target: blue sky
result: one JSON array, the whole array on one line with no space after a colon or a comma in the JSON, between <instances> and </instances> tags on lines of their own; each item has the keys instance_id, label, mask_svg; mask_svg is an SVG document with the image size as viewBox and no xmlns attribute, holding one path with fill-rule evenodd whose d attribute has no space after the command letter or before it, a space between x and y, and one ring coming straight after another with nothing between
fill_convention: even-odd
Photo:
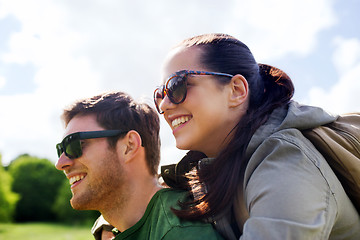
<instances>
[{"instance_id":1,"label":"blue sky","mask_svg":"<svg viewBox=\"0 0 360 240\"><path fill-rule=\"evenodd\" d=\"M321 106L331 112L340 113L360 110L360 43L359 18L360 0L253 0L249 1L241 0L157 0L153 1L89 0L32 0L0 0L0 151L5 165L24 152L56 162L55 144L63 138L63 127L59 117L63 108L74 100L112 90L126 91L135 98L152 104L152 91L161 82L161 66L168 50L180 40L195 35L212 32L221 32L233 35L249 46L258 62L267 63L283 69L293 79L296 89L295 100L303 103ZM169 127L162 121L161 135L162 139L162 165L178 161L185 152L177 150Z\"/></svg>"}]
</instances>

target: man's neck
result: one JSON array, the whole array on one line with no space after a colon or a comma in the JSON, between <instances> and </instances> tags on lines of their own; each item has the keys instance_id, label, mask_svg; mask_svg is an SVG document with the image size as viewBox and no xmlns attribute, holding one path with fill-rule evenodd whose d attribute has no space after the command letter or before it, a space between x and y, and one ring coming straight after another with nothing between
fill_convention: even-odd
<instances>
[{"instance_id":1,"label":"man's neck","mask_svg":"<svg viewBox=\"0 0 360 240\"><path fill-rule=\"evenodd\" d=\"M115 227L121 232L122 232L136 224L143 216L150 201L157 191L159 191L161 188L157 182L155 178L142 185L137 184L131 188L131 192L127 195L128 197L125 203L117 203L116 199L114 199L114 204L109 208L100 212L104 217L111 225Z\"/></svg>"}]
</instances>

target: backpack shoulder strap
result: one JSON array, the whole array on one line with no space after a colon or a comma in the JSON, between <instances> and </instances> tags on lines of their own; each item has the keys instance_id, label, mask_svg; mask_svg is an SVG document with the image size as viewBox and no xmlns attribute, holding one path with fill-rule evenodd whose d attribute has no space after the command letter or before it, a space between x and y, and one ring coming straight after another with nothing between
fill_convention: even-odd
<instances>
[{"instance_id":1,"label":"backpack shoulder strap","mask_svg":"<svg viewBox=\"0 0 360 240\"><path fill-rule=\"evenodd\" d=\"M347 194L352 201L358 212L360 212L360 113L353 113L349 114L340 115L339 118L333 122L313 129L303 131L304 136L308 138L327 161L342 184Z\"/></svg>"}]
</instances>

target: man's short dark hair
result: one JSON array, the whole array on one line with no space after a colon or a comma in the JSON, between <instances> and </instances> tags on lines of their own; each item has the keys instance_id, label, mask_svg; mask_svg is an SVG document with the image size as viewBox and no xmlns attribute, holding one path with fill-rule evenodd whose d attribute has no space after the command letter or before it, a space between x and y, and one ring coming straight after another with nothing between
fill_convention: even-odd
<instances>
[{"instance_id":1,"label":"man's short dark hair","mask_svg":"<svg viewBox=\"0 0 360 240\"><path fill-rule=\"evenodd\" d=\"M99 125L108 130L116 129L133 130L137 131L140 135L142 140L142 144L145 148L147 163L151 174L157 174L157 172L160 160L160 139L159 134L160 124L159 117L155 110L145 103L141 103L135 102L133 98L127 94L122 92L109 92L92 97L80 100L66 108L63 113L62 118L67 126L71 119L76 116L95 115ZM119 137L113 137L109 138L110 147L115 147Z\"/></svg>"}]
</instances>

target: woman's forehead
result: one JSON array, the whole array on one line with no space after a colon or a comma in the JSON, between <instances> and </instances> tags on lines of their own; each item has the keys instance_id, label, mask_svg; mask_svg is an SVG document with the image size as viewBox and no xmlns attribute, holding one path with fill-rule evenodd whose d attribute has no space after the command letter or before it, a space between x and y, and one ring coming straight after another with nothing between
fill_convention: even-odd
<instances>
[{"instance_id":1,"label":"woman's forehead","mask_svg":"<svg viewBox=\"0 0 360 240\"><path fill-rule=\"evenodd\" d=\"M164 63L162 73L162 79L165 80L172 74L181 70L206 70L200 60L201 55L203 50L199 47L195 46L194 47L190 47L186 48L182 47L178 47L174 49L171 50L167 56Z\"/></svg>"}]
</instances>

